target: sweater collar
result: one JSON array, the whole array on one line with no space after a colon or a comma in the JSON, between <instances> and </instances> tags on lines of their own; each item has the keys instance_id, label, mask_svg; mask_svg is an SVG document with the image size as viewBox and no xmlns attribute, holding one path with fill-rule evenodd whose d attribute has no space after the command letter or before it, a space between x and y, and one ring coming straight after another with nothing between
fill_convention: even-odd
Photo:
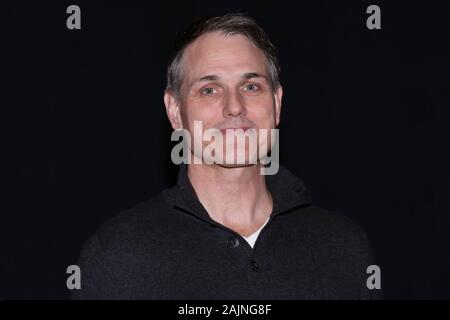
<instances>
[{"instance_id":1,"label":"sweater collar","mask_svg":"<svg viewBox=\"0 0 450 320\"><path fill-rule=\"evenodd\" d=\"M266 175L266 185L272 196L273 202L273 210L271 216L282 214L301 206L307 205L311 203L311 197L309 191L305 186L304 182L284 167L280 165L278 172L274 175ZM214 222L209 215L199 200L192 185L189 180L187 172L187 164L181 164L179 169L176 188L177 188L177 194L174 205L178 208L193 214L202 219L210 222Z\"/></svg>"}]
</instances>

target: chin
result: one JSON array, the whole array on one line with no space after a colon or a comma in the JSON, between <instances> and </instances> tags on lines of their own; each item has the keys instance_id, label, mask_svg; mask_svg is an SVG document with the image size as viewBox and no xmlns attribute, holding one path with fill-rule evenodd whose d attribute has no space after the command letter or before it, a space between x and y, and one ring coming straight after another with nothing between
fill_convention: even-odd
<instances>
[{"instance_id":1,"label":"chin","mask_svg":"<svg viewBox=\"0 0 450 320\"><path fill-rule=\"evenodd\" d=\"M248 167L256 165L253 163L246 163L244 164L216 164L219 166L225 168L233 168Z\"/></svg>"}]
</instances>

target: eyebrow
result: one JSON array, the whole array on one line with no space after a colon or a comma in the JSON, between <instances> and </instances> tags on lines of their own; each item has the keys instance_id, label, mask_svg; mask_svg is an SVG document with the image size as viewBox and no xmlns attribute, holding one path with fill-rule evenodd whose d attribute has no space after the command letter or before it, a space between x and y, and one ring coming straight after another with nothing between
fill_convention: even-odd
<instances>
[{"instance_id":1,"label":"eyebrow","mask_svg":"<svg viewBox=\"0 0 450 320\"><path fill-rule=\"evenodd\" d=\"M267 80L268 80L268 77L265 75L255 72L250 72L242 74L241 79L247 80L255 78L263 78ZM193 81L192 85L193 85L200 82L209 81L215 81L219 80L220 77L217 75L207 75Z\"/></svg>"},{"instance_id":2,"label":"eyebrow","mask_svg":"<svg viewBox=\"0 0 450 320\"><path fill-rule=\"evenodd\" d=\"M248 79L257 78L263 78L267 80L268 80L268 77L265 75L254 72L249 72L251 73L247 73L243 74L242 78L248 80Z\"/></svg>"}]
</instances>

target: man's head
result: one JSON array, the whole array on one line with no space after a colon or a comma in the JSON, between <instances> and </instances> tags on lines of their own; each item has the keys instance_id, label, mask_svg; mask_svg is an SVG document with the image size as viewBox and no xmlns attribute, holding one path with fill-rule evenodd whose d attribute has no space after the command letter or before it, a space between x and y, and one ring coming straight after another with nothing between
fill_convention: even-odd
<instances>
[{"instance_id":1,"label":"man's head","mask_svg":"<svg viewBox=\"0 0 450 320\"><path fill-rule=\"evenodd\" d=\"M164 99L169 119L174 129L186 129L192 133L194 121L202 121L203 131L212 128L222 129L233 128L273 129L278 125L281 107L282 89L279 80L279 67L275 48L271 43L264 31L250 18L241 14L226 14L226 15L203 20L193 25L178 41L168 66L167 83ZM260 137L259 145L267 140L266 137Z\"/></svg>"}]
</instances>

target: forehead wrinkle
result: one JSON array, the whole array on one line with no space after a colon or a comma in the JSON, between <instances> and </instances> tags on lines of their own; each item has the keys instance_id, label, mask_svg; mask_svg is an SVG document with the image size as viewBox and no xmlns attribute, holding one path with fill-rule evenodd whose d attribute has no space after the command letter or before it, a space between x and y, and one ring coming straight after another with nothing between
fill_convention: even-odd
<instances>
[{"instance_id":1,"label":"forehead wrinkle","mask_svg":"<svg viewBox=\"0 0 450 320\"><path fill-rule=\"evenodd\" d=\"M247 72L240 77L247 79L254 78L258 76L268 79L267 74L267 64L265 55L254 43L243 35L238 34L234 35L226 35L216 32L212 32L201 36L195 41L186 47L181 59L181 63L184 75L188 78L196 68L200 70L200 74L211 67L214 68L217 63L219 68L222 61L225 65L226 70L228 65L231 67L241 64L255 63L258 59L252 58L256 56L262 58L264 72L259 72L260 67L259 63L250 67L250 69L258 69L254 72ZM214 37L223 38L225 42L227 38L240 36L244 41L245 50L246 54L241 54L238 49L227 51L225 46L226 55L222 55L223 51L221 48L224 42L220 42L218 46L211 45L211 41L218 42ZM190 80L187 84L191 87L202 80L208 81L216 81L220 79L220 75L214 74L208 74L202 77ZM208 36L213 39L204 39ZM202 61L207 60L206 65ZM237 48L242 47L237 45ZM203 59L198 59L199 56Z\"/></svg>"}]
</instances>

